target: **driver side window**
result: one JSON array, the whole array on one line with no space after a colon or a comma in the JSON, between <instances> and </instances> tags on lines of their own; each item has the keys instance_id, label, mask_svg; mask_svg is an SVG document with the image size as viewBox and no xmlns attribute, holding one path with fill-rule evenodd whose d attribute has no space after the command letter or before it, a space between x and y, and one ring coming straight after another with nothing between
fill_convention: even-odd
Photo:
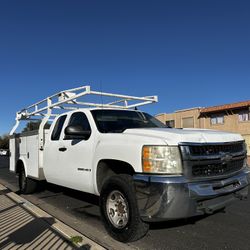
<instances>
[{"instance_id":1,"label":"driver side window","mask_svg":"<svg viewBox=\"0 0 250 250\"><path fill-rule=\"evenodd\" d=\"M81 112L76 112L72 114L69 121L68 126L81 126L83 130L90 131L91 131L90 125L88 120L85 114Z\"/></svg>"}]
</instances>

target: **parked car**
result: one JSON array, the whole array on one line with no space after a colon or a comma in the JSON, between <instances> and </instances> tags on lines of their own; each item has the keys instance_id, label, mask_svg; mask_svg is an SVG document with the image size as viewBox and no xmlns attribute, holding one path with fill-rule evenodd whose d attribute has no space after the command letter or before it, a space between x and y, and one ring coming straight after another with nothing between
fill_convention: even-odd
<instances>
[{"instance_id":1,"label":"parked car","mask_svg":"<svg viewBox=\"0 0 250 250\"><path fill-rule=\"evenodd\" d=\"M4 149L0 149L0 155L3 156L8 156L9 155L9 151Z\"/></svg>"}]
</instances>

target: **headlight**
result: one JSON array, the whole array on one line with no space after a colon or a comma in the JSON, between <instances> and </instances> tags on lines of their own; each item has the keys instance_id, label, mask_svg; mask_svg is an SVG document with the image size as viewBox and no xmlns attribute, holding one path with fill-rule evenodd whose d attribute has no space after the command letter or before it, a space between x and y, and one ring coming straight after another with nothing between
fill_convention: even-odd
<instances>
[{"instance_id":1,"label":"headlight","mask_svg":"<svg viewBox=\"0 0 250 250\"><path fill-rule=\"evenodd\" d=\"M177 146L144 146L142 152L142 163L143 171L149 173L155 173L174 174L183 174L181 160L179 149Z\"/></svg>"}]
</instances>

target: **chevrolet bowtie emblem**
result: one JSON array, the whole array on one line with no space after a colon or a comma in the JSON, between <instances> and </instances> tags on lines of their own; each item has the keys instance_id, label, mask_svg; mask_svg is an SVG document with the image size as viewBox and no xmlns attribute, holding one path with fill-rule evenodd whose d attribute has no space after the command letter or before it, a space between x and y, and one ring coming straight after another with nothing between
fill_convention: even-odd
<instances>
[{"instance_id":1,"label":"chevrolet bowtie emblem","mask_svg":"<svg viewBox=\"0 0 250 250\"><path fill-rule=\"evenodd\" d=\"M226 153L220 152L221 156L221 160L223 163L227 163L231 161L233 157L230 153Z\"/></svg>"}]
</instances>

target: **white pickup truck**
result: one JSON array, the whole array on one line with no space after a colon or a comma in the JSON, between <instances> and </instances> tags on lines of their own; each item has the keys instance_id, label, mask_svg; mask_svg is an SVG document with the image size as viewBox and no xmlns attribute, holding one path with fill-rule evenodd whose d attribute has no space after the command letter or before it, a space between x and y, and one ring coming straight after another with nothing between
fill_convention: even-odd
<instances>
[{"instance_id":1,"label":"white pickup truck","mask_svg":"<svg viewBox=\"0 0 250 250\"><path fill-rule=\"evenodd\" d=\"M221 132L209 130L187 129L175 129L169 128L148 114L132 108L149 103L157 102L157 97L138 97L97 92L90 90L89 85L79 88L63 91L45 99L18 112L16 118L16 123L11 132L10 147L10 170L18 174L20 189L23 193L30 193L35 191L39 182L44 180L48 182L100 196L100 206L101 216L106 229L111 236L120 241L125 242L133 241L142 237L147 233L150 222L177 219L212 213L217 210L223 208L232 201L238 199L242 200L247 197L249 180L249 170L246 160L246 148L243 138L238 134ZM41 119L39 130L19 134L15 132L21 120L32 120ZM102 101L98 104L85 100L90 95L99 95ZM106 97L115 98L115 101L104 103ZM45 125L52 119L51 129L45 129ZM78 108L85 105L95 106L91 108Z\"/></svg>"}]
</instances>

